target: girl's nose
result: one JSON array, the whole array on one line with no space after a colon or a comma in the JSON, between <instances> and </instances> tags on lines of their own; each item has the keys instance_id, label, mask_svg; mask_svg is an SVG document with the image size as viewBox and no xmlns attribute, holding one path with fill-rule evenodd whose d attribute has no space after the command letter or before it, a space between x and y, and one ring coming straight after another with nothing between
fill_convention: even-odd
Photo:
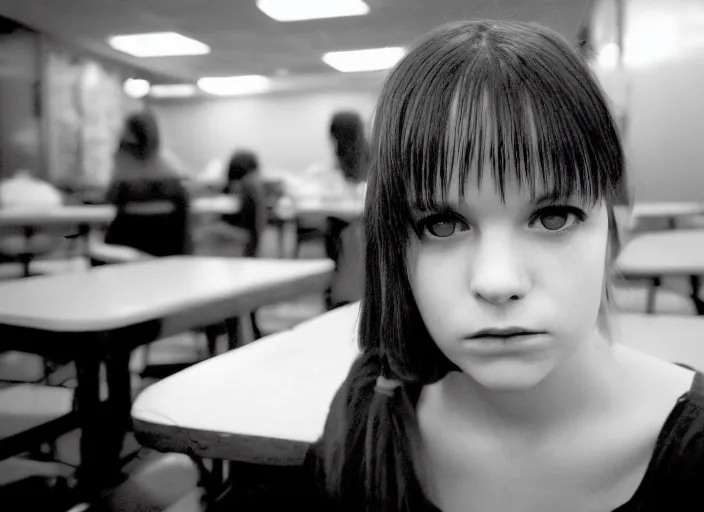
<instances>
[{"instance_id":1,"label":"girl's nose","mask_svg":"<svg viewBox=\"0 0 704 512\"><path fill-rule=\"evenodd\" d=\"M503 305L524 298L530 288L530 279L523 259L518 249L508 233L498 233L490 235L483 234L475 250L469 278L471 292L480 300L496 305Z\"/></svg>"}]
</instances>

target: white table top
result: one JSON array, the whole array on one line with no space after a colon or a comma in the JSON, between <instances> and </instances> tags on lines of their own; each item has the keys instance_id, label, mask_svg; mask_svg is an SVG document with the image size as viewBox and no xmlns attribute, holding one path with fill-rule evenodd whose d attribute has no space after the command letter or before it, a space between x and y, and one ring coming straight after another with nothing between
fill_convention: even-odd
<instances>
[{"instance_id":1,"label":"white table top","mask_svg":"<svg viewBox=\"0 0 704 512\"><path fill-rule=\"evenodd\" d=\"M67 206L14 208L0 209L0 227L12 227L32 225L38 225L45 226L83 223L92 225L109 224L116 215L116 208L112 205L65 205ZM241 207L240 200L235 197L227 195L196 198L191 201L191 213L197 215L215 214L219 215L237 213Z\"/></svg>"},{"instance_id":2,"label":"white table top","mask_svg":"<svg viewBox=\"0 0 704 512\"><path fill-rule=\"evenodd\" d=\"M306 443L314 441L321 432L331 401L358 353L356 330L356 321L359 309L357 304L343 307L304 323L291 330L273 335L189 368L146 389L135 401L132 414L135 419L225 433L234 433L245 438L283 439ZM286 458L288 454L284 448L282 452L272 456ZM228 405L223 408L223 399Z\"/></svg>"},{"instance_id":3,"label":"white table top","mask_svg":"<svg viewBox=\"0 0 704 512\"><path fill-rule=\"evenodd\" d=\"M195 439L203 432L217 433L218 445L210 449L209 457L226 445L228 456L237 460L286 462L302 455L300 445L314 442L321 434L332 398L344 379L358 351L356 340L356 322L358 315L358 303L325 314L290 331L272 336L196 365L149 387L136 399L132 413L138 430L140 421L158 425L160 435L187 430L189 438ZM630 315L621 315L616 319L615 340L665 359L704 369L704 319L694 317ZM179 443L169 447L175 451Z\"/></svg>"},{"instance_id":4,"label":"white table top","mask_svg":"<svg viewBox=\"0 0 704 512\"><path fill-rule=\"evenodd\" d=\"M40 225L44 226L61 224L84 223L95 225L110 223L115 215L115 208L110 205L74 205L72 206L48 207L36 207L0 209L0 227L13 226Z\"/></svg>"},{"instance_id":5,"label":"white table top","mask_svg":"<svg viewBox=\"0 0 704 512\"><path fill-rule=\"evenodd\" d=\"M241 207L241 202L239 198L229 195L219 195L219 196L195 198L191 202L191 209L193 214L217 214L221 215L237 213Z\"/></svg>"},{"instance_id":6,"label":"white table top","mask_svg":"<svg viewBox=\"0 0 704 512\"><path fill-rule=\"evenodd\" d=\"M704 230L672 230L640 234L627 243L617 261L618 269L626 275L635 276L693 275L704 274Z\"/></svg>"},{"instance_id":7,"label":"white table top","mask_svg":"<svg viewBox=\"0 0 704 512\"><path fill-rule=\"evenodd\" d=\"M105 266L82 272L36 277L0 283L0 324L41 329L59 332L105 331L171 315L186 310L205 306L214 301L230 299L239 295L256 294L288 285L295 286L308 277L330 275L334 265L330 260L299 260L193 257L183 256L155 259L126 264Z\"/></svg>"},{"instance_id":8,"label":"white table top","mask_svg":"<svg viewBox=\"0 0 704 512\"><path fill-rule=\"evenodd\" d=\"M679 217L704 214L704 203L692 202L644 202L640 203L636 202L634 206L631 214L633 218L648 218Z\"/></svg>"},{"instance_id":9,"label":"white table top","mask_svg":"<svg viewBox=\"0 0 704 512\"><path fill-rule=\"evenodd\" d=\"M296 203L295 208L296 215L308 217L334 217L346 220L351 221L359 217L363 214L364 206L363 202L317 200L307 200Z\"/></svg>"}]
</instances>

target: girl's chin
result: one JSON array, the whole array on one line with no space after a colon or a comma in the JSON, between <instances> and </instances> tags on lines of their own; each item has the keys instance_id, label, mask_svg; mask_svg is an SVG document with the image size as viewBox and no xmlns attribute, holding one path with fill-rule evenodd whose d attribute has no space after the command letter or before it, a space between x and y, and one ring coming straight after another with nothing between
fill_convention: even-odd
<instances>
[{"instance_id":1,"label":"girl's chin","mask_svg":"<svg viewBox=\"0 0 704 512\"><path fill-rule=\"evenodd\" d=\"M527 391L541 383L554 369L554 365L543 362L521 362L502 361L491 364L484 364L458 365L466 375L478 385L488 391L499 393L509 393Z\"/></svg>"}]
</instances>

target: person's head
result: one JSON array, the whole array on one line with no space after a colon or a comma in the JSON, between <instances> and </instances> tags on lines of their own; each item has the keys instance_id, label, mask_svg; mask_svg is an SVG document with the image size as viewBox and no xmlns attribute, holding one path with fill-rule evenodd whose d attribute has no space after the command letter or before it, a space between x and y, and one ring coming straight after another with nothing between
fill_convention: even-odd
<instances>
[{"instance_id":1,"label":"person's head","mask_svg":"<svg viewBox=\"0 0 704 512\"><path fill-rule=\"evenodd\" d=\"M369 161L369 146L365 136L363 119L356 112L348 111L340 111L333 115L330 127L330 135L333 141L335 152L340 168L347 179L355 181L362 181L366 178L367 168Z\"/></svg>"},{"instance_id":2,"label":"person's head","mask_svg":"<svg viewBox=\"0 0 704 512\"><path fill-rule=\"evenodd\" d=\"M624 201L624 160L619 137L604 98L588 67L563 38L538 25L507 22L480 21L446 24L420 39L389 75L380 96L373 121L372 150L364 218L366 235L366 285L361 307L360 342L367 368L352 370L351 415L370 417L361 427L350 424L347 439L363 439L360 457L367 475L366 494L381 493L392 501L408 497L402 488L387 483L415 469L401 458L384 458L383 453L401 449L409 443L406 435L386 434L383 443L369 441L400 422L392 416L402 408L404 387L392 399L374 391L375 373L402 382L407 388L435 382L451 371L462 371L478 385L497 392L528 389L541 381L595 334L599 317L606 314L606 274L619 246L611 207ZM527 344L497 348L469 338L484 329L515 326L546 333ZM355 469L342 463L329 483L332 489ZM412 433L413 425L402 427Z\"/></svg>"},{"instance_id":3,"label":"person's head","mask_svg":"<svg viewBox=\"0 0 704 512\"><path fill-rule=\"evenodd\" d=\"M148 160L157 155L160 148L160 138L158 126L155 116L150 111L143 111L129 115L125 122L119 145L119 151L132 157L138 160Z\"/></svg>"},{"instance_id":4,"label":"person's head","mask_svg":"<svg viewBox=\"0 0 704 512\"><path fill-rule=\"evenodd\" d=\"M257 171L259 168L258 158L254 152L246 150L239 150L234 153L231 158L228 165L228 183L235 183L240 181L249 175Z\"/></svg>"}]
</instances>

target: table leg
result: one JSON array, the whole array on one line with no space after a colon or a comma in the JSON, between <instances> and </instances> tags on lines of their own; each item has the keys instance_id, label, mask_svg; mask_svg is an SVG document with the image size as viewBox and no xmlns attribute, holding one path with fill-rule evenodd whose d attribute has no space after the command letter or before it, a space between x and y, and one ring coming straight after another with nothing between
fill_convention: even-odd
<instances>
[{"instance_id":1,"label":"table leg","mask_svg":"<svg viewBox=\"0 0 704 512\"><path fill-rule=\"evenodd\" d=\"M119 462L125 436L131 429L131 409L132 403L129 364L131 351L119 342L110 344L114 349L109 352L106 359L107 381L109 392L108 402L109 406L107 416L104 446L104 465L113 474L119 474Z\"/></svg>"},{"instance_id":2,"label":"table leg","mask_svg":"<svg viewBox=\"0 0 704 512\"><path fill-rule=\"evenodd\" d=\"M286 227L288 222L284 220L280 220L278 228L278 257L281 259L285 258L286 254L285 253L285 241Z\"/></svg>"},{"instance_id":3,"label":"table leg","mask_svg":"<svg viewBox=\"0 0 704 512\"><path fill-rule=\"evenodd\" d=\"M195 464L198 470L199 479L198 480L198 486L204 490L201 499L201 504L206 512L217 509L218 500L227 488L227 482L224 477L223 470L224 465L222 460L212 459L210 470L206 465L203 459L195 455L191 455L191 459Z\"/></svg>"},{"instance_id":4,"label":"table leg","mask_svg":"<svg viewBox=\"0 0 704 512\"><path fill-rule=\"evenodd\" d=\"M24 226L23 231L24 236L26 245L25 252L19 255L19 259L23 267L23 277L30 277L30 265L33 258L33 254L30 250L30 243L36 232L36 229L32 226Z\"/></svg>"},{"instance_id":5,"label":"table leg","mask_svg":"<svg viewBox=\"0 0 704 512\"><path fill-rule=\"evenodd\" d=\"M213 325L205 327L205 334L207 341L208 353L208 357L213 357L217 355L217 342L219 334L222 332L222 327L219 325Z\"/></svg>"},{"instance_id":6,"label":"table leg","mask_svg":"<svg viewBox=\"0 0 704 512\"><path fill-rule=\"evenodd\" d=\"M23 253L18 256L18 258L22 266L23 272L23 277L25 278L31 276L30 265L34 255L27 253Z\"/></svg>"},{"instance_id":7,"label":"table leg","mask_svg":"<svg viewBox=\"0 0 704 512\"><path fill-rule=\"evenodd\" d=\"M691 293L691 297L693 301L697 311L697 315L704 315L704 301L700 298L698 294L700 289L701 280L699 275L690 275Z\"/></svg>"},{"instance_id":8,"label":"table leg","mask_svg":"<svg viewBox=\"0 0 704 512\"><path fill-rule=\"evenodd\" d=\"M646 309L646 314L653 314L655 310L655 302L657 291L661 283L660 277L656 277L652 279L651 286L648 291Z\"/></svg>"},{"instance_id":9,"label":"table leg","mask_svg":"<svg viewBox=\"0 0 704 512\"><path fill-rule=\"evenodd\" d=\"M227 334L228 346L228 350L236 349L240 344L241 340L240 331L240 319L237 317L228 319L225 323Z\"/></svg>"},{"instance_id":10,"label":"table leg","mask_svg":"<svg viewBox=\"0 0 704 512\"><path fill-rule=\"evenodd\" d=\"M77 378L77 387L75 391L75 398L79 416L81 429L80 444L80 454L81 464L77 474L82 486L88 490L97 490L102 480L101 476L104 461L101 455L102 436L101 427L101 420L102 410L100 398L100 375L101 355L96 344L86 343L79 351L75 359Z\"/></svg>"},{"instance_id":11,"label":"table leg","mask_svg":"<svg viewBox=\"0 0 704 512\"><path fill-rule=\"evenodd\" d=\"M78 238L80 239L82 247L81 250L82 255L86 260L90 260L90 225L86 224L80 224L79 227Z\"/></svg>"}]
</instances>

